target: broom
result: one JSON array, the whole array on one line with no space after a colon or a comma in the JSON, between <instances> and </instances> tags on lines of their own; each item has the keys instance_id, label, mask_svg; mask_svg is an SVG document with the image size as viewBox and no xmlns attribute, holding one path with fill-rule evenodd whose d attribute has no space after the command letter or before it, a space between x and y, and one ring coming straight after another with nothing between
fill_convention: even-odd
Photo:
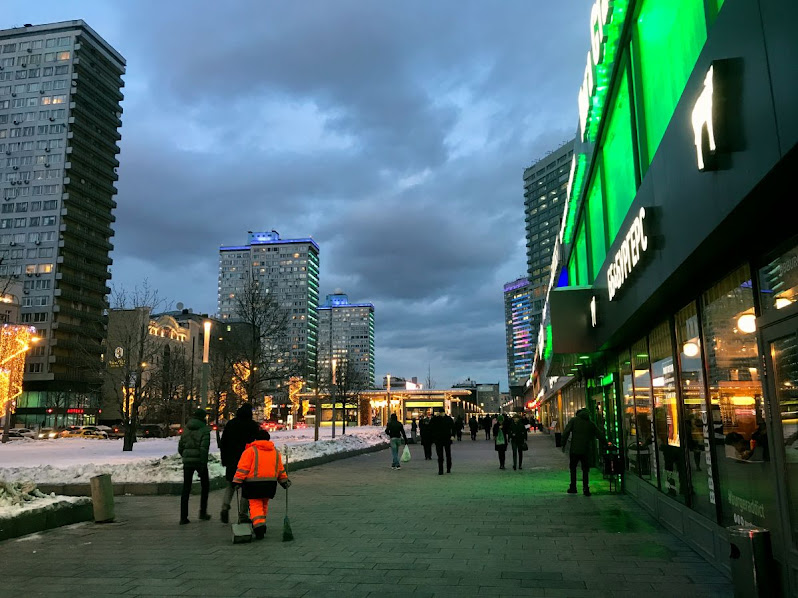
<instances>
[{"instance_id":1,"label":"broom","mask_svg":"<svg viewBox=\"0 0 798 598\"><path fill-rule=\"evenodd\" d=\"M288 515L288 487L285 489L286 505L284 520L282 541L285 542L294 540L294 538L291 527ZM287 465L287 461L288 449L286 445L285 450L285 461L284 467L288 466ZM287 467L286 472L287 474Z\"/></svg>"}]
</instances>

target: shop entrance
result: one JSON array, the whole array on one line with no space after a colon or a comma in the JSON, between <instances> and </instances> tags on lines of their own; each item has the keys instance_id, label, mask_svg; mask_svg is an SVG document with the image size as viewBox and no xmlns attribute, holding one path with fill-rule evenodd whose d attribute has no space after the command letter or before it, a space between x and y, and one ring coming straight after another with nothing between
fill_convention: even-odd
<instances>
[{"instance_id":1,"label":"shop entrance","mask_svg":"<svg viewBox=\"0 0 798 598\"><path fill-rule=\"evenodd\" d=\"M794 572L798 567L798 315L763 329L762 336L767 372L773 374L768 377L768 404L770 413L772 442L752 442L751 449L754 453L758 451L767 459L767 453L772 450L777 472L784 473L776 476L779 489L782 518L785 524L781 532L773 535L783 543L783 552L774 546L775 550L788 555L789 565Z\"/></svg>"}]
</instances>

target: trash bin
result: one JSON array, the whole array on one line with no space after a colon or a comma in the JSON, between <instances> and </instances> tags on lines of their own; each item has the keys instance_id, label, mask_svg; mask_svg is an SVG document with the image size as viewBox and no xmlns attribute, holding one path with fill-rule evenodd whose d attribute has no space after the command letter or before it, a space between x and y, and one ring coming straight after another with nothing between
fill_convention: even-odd
<instances>
[{"instance_id":1,"label":"trash bin","mask_svg":"<svg viewBox=\"0 0 798 598\"><path fill-rule=\"evenodd\" d=\"M554 432L555 440L555 446L557 447L561 447L562 445L562 433L558 432Z\"/></svg>"},{"instance_id":2,"label":"trash bin","mask_svg":"<svg viewBox=\"0 0 798 598\"><path fill-rule=\"evenodd\" d=\"M732 526L727 528L730 539L730 561L735 598L757 598L773 595L773 576L771 543L769 530L760 527L744 526Z\"/></svg>"},{"instance_id":3,"label":"trash bin","mask_svg":"<svg viewBox=\"0 0 798 598\"><path fill-rule=\"evenodd\" d=\"M91 495L93 506L94 519L96 523L102 523L114 521L114 509L113 486L110 474L101 474L90 478Z\"/></svg>"}]
</instances>

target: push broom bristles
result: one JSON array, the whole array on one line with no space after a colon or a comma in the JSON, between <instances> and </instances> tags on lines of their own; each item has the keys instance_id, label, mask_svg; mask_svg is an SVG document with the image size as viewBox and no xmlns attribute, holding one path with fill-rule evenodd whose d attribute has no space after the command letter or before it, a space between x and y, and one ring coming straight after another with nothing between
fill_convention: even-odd
<instances>
[{"instance_id":1,"label":"push broom bristles","mask_svg":"<svg viewBox=\"0 0 798 598\"><path fill-rule=\"evenodd\" d=\"M285 542L294 540L294 538L289 519L288 514L288 490L286 487L285 491L286 499L286 505L284 521L282 541ZM287 468L288 455L287 452L288 451L287 446L284 447L285 455L285 467Z\"/></svg>"}]
</instances>

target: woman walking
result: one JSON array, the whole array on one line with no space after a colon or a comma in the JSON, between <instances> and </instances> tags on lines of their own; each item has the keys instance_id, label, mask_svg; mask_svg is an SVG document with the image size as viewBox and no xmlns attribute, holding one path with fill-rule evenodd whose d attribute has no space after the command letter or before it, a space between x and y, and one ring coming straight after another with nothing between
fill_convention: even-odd
<instances>
[{"instance_id":1,"label":"woman walking","mask_svg":"<svg viewBox=\"0 0 798 598\"><path fill-rule=\"evenodd\" d=\"M493 432L495 449L498 453L500 469L505 470L505 463L506 453L509 441L510 426L507 424L503 415L499 415L496 422L493 426Z\"/></svg>"},{"instance_id":2,"label":"woman walking","mask_svg":"<svg viewBox=\"0 0 798 598\"><path fill-rule=\"evenodd\" d=\"M511 444L513 463L513 470L522 469L523 453L527 444L527 440L528 436L527 429L520 416L516 414L513 419L510 432L511 438Z\"/></svg>"}]
</instances>

